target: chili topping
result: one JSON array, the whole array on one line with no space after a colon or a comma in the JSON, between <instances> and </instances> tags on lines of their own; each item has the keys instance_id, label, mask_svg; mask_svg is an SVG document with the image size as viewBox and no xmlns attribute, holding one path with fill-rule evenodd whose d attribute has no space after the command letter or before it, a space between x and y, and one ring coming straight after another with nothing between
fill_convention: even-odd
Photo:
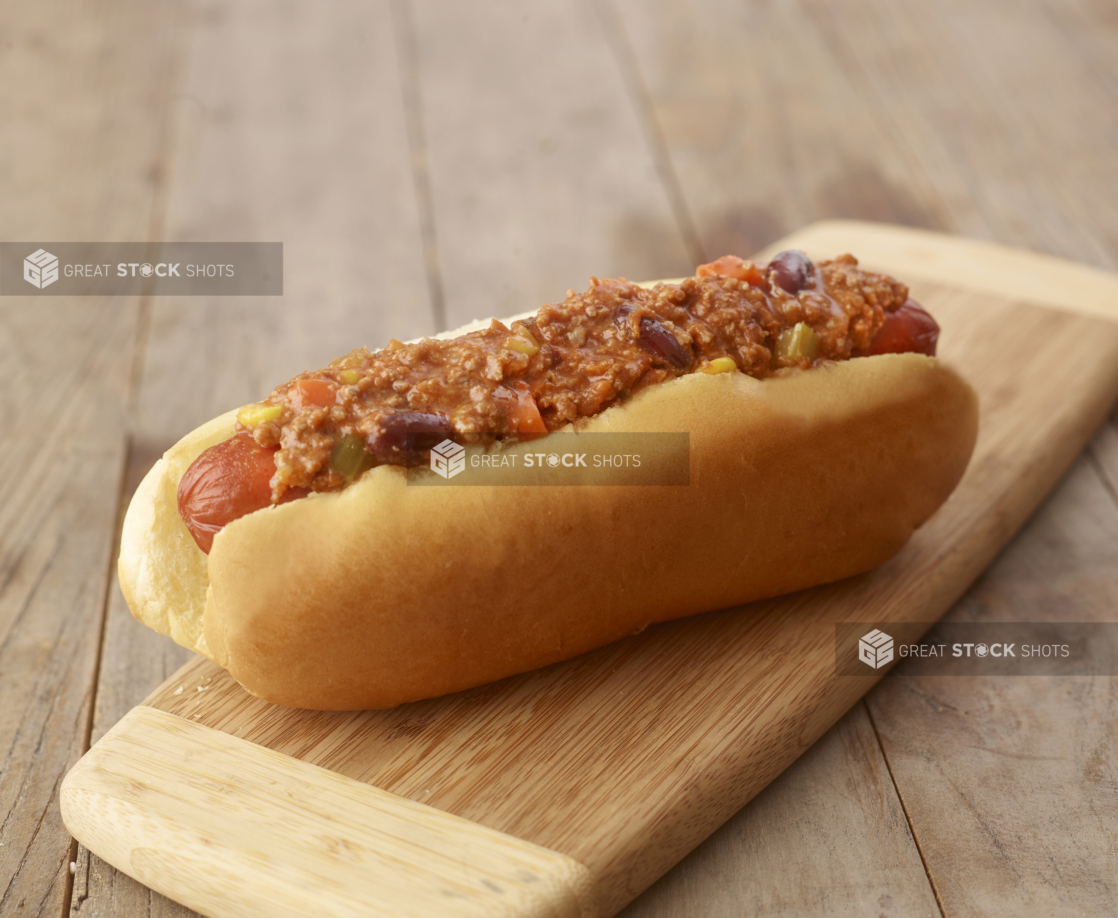
<instances>
[{"instance_id":1,"label":"chili topping","mask_svg":"<svg viewBox=\"0 0 1118 918\"><path fill-rule=\"evenodd\" d=\"M782 251L764 268L730 255L699 267L693 277L645 288L624 280L592 280L589 289L540 308L533 317L505 325L499 321L451 340L428 338L407 345L395 340L378 352L360 347L321 370L304 373L238 413L238 436L202 454L179 486L180 512L199 540L190 516L204 517L206 551L216 530L233 518L264 506L315 491L340 490L374 465L426 463L429 449L448 438L467 445L540 436L620 403L642 389L688 373L742 372L759 379L810 368L826 362L895 351L935 352L938 325L908 294L907 287L887 275L865 271L851 254L814 264L800 251ZM253 500L240 500L223 470L253 481ZM207 480L225 478L225 496L209 496ZM259 452L251 475L243 473L250 444Z\"/></svg>"}]
</instances>

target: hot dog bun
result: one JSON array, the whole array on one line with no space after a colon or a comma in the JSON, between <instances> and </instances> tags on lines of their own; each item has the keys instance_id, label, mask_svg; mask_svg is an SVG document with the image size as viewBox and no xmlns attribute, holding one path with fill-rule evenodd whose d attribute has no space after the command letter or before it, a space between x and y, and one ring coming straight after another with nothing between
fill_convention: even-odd
<instances>
[{"instance_id":1,"label":"hot dog bun","mask_svg":"<svg viewBox=\"0 0 1118 918\"><path fill-rule=\"evenodd\" d=\"M407 487L402 467L377 466L344 491L319 494L244 516L218 533L208 558L196 546L176 510L177 482L198 453L234 432L234 411L184 437L152 470L136 493L126 517L119 568L121 587L136 618L224 666L250 692L276 704L321 709L383 708L470 687L581 654L658 622L789 592L865 572L892 556L951 493L967 465L977 434L977 398L968 384L939 360L913 353L850 360L762 382L740 373L688 375L647 389L583 423L581 431L689 431L690 485L683 487ZM497 447L514 453L538 449L538 442Z\"/></svg>"}]
</instances>

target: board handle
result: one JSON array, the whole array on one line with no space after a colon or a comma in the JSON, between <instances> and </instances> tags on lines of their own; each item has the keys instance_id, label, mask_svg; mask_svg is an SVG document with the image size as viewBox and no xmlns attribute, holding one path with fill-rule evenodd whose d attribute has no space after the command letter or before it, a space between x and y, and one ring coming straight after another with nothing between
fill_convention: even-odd
<instances>
[{"instance_id":1,"label":"board handle","mask_svg":"<svg viewBox=\"0 0 1118 918\"><path fill-rule=\"evenodd\" d=\"M251 916L382 916L432 918L507 916L515 918L591 918L596 915L590 871L570 857L150 707L135 707L81 759L65 778L60 792L63 820L74 837L107 862L153 889L212 918Z\"/></svg>"}]
</instances>

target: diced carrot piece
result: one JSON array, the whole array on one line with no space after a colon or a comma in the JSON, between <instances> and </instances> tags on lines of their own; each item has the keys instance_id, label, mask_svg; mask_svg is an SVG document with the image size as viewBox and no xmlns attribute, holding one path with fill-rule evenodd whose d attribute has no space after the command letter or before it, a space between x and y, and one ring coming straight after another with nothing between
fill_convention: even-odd
<instances>
[{"instance_id":1,"label":"diced carrot piece","mask_svg":"<svg viewBox=\"0 0 1118 918\"><path fill-rule=\"evenodd\" d=\"M524 384L498 387L494 394L505 403L507 414L518 434L544 434L548 432L533 396Z\"/></svg>"},{"instance_id":2,"label":"diced carrot piece","mask_svg":"<svg viewBox=\"0 0 1118 918\"><path fill-rule=\"evenodd\" d=\"M746 281L754 286L763 286L764 278L760 270L751 262L732 255L726 255L710 263L699 266L696 272L698 277L719 276L733 278Z\"/></svg>"},{"instance_id":3,"label":"diced carrot piece","mask_svg":"<svg viewBox=\"0 0 1118 918\"><path fill-rule=\"evenodd\" d=\"M332 406L335 402L337 387L333 382L321 379L303 379L296 382L290 393L290 404L295 411L300 411L309 406L326 407Z\"/></svg>"}]
</instances>

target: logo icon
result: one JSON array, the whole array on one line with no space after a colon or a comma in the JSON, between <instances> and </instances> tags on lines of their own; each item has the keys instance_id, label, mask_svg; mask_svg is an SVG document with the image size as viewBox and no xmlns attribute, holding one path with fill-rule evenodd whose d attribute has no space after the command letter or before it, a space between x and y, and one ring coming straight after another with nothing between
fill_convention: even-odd
<instances>
[{"instance_id":1,"label":"logo icon","mask_svg":"<svg viewBox=\"0 0 1118 918\"><path fill-rule=\"evenodd\" d=\"M875 669L881 668L893 659L894 645L893 638L878 629L874 629L859 640L859 660Z\"/></svg>"},{"instance_id":2,"label":"logo icon","mask_svg":"<svg viewBox=\"0 0 1118 918\"><path fill-rule=\"evenodd\" d=\"M59 272L58 258L43 249L39 249L24 259L24 280L41 290L58 280Z\"/></svg>"},{"instance_id":3,"label":"logo icon","mask_svg":"<svg viewBox=\"0 0 1118 918\"><path fill-rule=\"evenodd\" d=\"M432 470L445 479L450 479L464 470L465 466L465 448L449 439L446 439L431 449L430 466Z\"/></svg>"}]
</instances>

